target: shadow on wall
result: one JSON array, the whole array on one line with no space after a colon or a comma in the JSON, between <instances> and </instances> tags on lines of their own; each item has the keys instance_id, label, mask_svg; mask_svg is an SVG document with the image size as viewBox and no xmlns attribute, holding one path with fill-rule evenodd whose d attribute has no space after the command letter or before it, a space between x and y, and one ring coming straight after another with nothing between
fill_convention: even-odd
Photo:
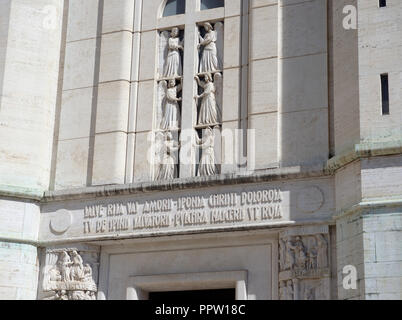
<instances>
[{"instance_id":1,"label":"shadow on wall","mask_svg":"<svg viewBox=\"0 0 402 320\"><path fill-rule=\"evenodd\" d=\"M2 108L2 100L3 86L5 73L5 69L7 49L8 36L9 26L9 22L11 7L11 0L2 0L0 3L0 113ZM0 120L1 118L1 112L0 114Z\"/></svg>"}]
</instances>

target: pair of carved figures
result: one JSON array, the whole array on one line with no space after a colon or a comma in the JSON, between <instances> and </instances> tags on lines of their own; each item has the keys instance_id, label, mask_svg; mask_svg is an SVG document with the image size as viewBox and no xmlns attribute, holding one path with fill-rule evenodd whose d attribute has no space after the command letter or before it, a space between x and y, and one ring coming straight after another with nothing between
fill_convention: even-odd
<instances>
[{"instance_id":1,"label":"pair of carved figures","mask_svg":"<svg viewBox=\"0 0 402 320\"><path fill-rule=\"evenodd\" d=\"M157 150L160 150L158 162L159 163L156 175L156 180L170 180L175 178L176 174L177 158L175 155L179 149L179 144L173 137L172 132L157 132ZM201 157L197 176L206 176L215 175L217 172L215 153L215 137L214 128L209 127L204 130L205 134L201 140L195 131L195 138L196 146L202 149Z\"/></svg>"},{"instance_id":2,"label":"pair of carved figures","mask_svg":"<svg viewBox=\"0 0 402 320\"><path fill-rule=\"evenodd\" d=\"M92 269L89 264L84 264L82 258L77 251L72 251L69 255L65 250L59 253L57 262L48 272L45 276L45 287L55 292L55 294L49 299L54 300L95 300L96 283L94 283Z\"/></svg>"},{"instance_id":3,"label":"pair of carved figures","mask_svg":"<svg viewBox=\"0 0 402 320\"><path fill-rule=\"evenodd\" d=\"M328 267L327 243L323 235L319 234L314 237L316 245L309 248L306 248L300 236L296 237L294 242L290 237L285 240L280 238L280 267L281 271L286 270L302 269L307 270L322 269Z\"/></svg>"},{"instance_id":4,"label":"pair of carved figures","mask_svg":"<svg viewBox=\"0 0 402 320\"><path fill-rule=\"evenodd\" d=\"M222 61L222 56L221 52L218 52L218 45L222 43L223 33L223 23L215 23L216 31L209 22L202 24L205 31L204 38L199 31L199 39L198 50L201 50L201 59L199 65L199 73L215 73L221 69ZM183 43L180 39L180 32L178 27L173 27L169 35L166 33L162 33L163 40L162 47L162 51L166 57L164 66L163 77L166 78L174 78L181 77L183 74L182 60L180 51L184 51Z\"/></svg>"},{"instance_id":5,"label":"pair of carved figures","mask_svg":"<svg viewBox=\"0 0 402 320\"><path fill-rule=\"evenodd\" d=\"M71 252L71 257L67 252L63 251L59 256L56 266L56 268L52 269L53 273L53 281L61 281L65 282L72 281L92 281L92 269L89 264L84 264L81 256L75 251Z\"/></svg>"},{"instance_id":6,"label":"pair of carved figures","mask_svg":"<svg viewBox=\"0 0 402 320\"><path fill-rule=\"evenodd\" d=\"M195 78L199 86L203 89L203 93L195 97L197 102L201 100L198 118L198 125L216 125L220 123L221 115L220 109L217 102L217 95L221 95L223 82L221 73L215 73L213 79L211 73L204 74L205 81L201 81L197 75ZM182 83L177 85L175 79L172 79L167 82L166 80L161 81L159 85L162 89L162 94L161 99L163 107L162 119L160 125L160 129L165 131L172 130L178 130L180 126L180 120L181 116L179 104L182 100L182 98L178 97L178 93L182 91Z\"/></svg>"}]
</instances>

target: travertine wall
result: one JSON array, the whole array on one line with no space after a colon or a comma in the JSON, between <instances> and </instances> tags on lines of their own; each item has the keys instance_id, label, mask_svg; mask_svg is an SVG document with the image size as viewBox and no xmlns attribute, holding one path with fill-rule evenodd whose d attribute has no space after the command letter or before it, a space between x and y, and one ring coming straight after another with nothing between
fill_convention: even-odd
<instances>
[{"instance_id":1,"label":"travertine wall","mask_svg":"<svg viewBox=\"0 0 402 320\"><path fill-rule=\"evenodd\" d=\"M401 251L402 235L402 209L400 205L400 196L402 192L399 181L401 180L402 157L398 156L382 157L363 159L360 163L356 163L348 168L337 173L337 186L336 190L337 212L347 214L337 219L337 254L338 276L338 291L340 299L401 299L402 285L401 279L402 261ZM343 275L342 276L343 266L351 265L357 267L358 285L356 290L345 290L342 283ZM341 185L342 181L348 181L348 185Z\"/></svg>"},{"instance_id":2,"label":"travertine wall","mask_svg":"<svg viewBox=\"0 0 402 320\"><path fill-rule=\"evenodd\" d=\"M358 45L358 31L355 29L345 29L343 23L346 16L343 11L346 6L353 6L357 9L357 1L345 0L328 0L329 12L329 34L328 38L329 46L329 79L330 127L331 155L338 155L353 149L354 145L360 143L360 128L359 121L360 117L359 102L359 94Z\"/></svg>"},{"instance_id":3,"label":"travertine wall","mask_svg":"<svg viewBox=\"0 0 402 320\"><path fill-rule=\"evenodd\" d=\"M125 166L130 102L131 56L132 49L134 1L96 0L84 1L70 0L69 3L63 84L63 92L59 122L60 126L58 134L58 150L55 188L59 189L104 184L121 184L125 182Z\"/></svg>"},{"instance_id":4,"label":"travertine wall","mask_svg":"<svg viewBox=\"0 0 402 320\"><path fill-rule=\"evenodd\" d=\"M402 54L401 37L402 39L402 18L401 14L402 8L402 2L397 0L387 0L387 7L379 8L377 1L358 0L359 21L358 35L359 57L359 89L361 142L385 142L402 140L402 110L401 105L402 93L402 62L400 58ZM390 115L382 115L381 99L381 85L380 76L383 72L389 74L389 101Z\"/></svg>"},{"instance_id":5,"label":"travertine wall","mask_svg":"<svg viewBox=\"0 0 402 320\"><path fill-rule=\"evenodd\" d=\"M249 74L248 95L249 99L248 103L248 128L255 131L255 144L249 146L249 161L251 161L251 157L255 156L254 160L256 169L264 169L278 166L278 53L278 30L280 22L278 17L279 11L277 0L252 0L250 4L249 28ZM255 154L253 153L251 148L255 148Z\"/></svg>"},{"instance_id":6,"label":"travertine wall","mask_svg":"<svg viewBox=\"0 0 402 320\"><path fill-rule=\"evenodd\" d=\"M0 0L0 192L12 195L21 194L28 198L41 196L48 189L50 180L53 134L61 37L61 26L62 0L40 0L36 1L22 0ZM38 239L40 212L39 206L26 200L12 200L2 197L0 201L0 299L36 299L37 281L39 266L37 258L37 248L33 245Z\"/></svg>"},{"instance_id":7,"label":"travertine wall","mask_svg":"<svg viewBox=\"0 0 402 320\"><path fill-rule=\"evenodd\" d=\"M0 113L0 172L2 189L8 189L12 191L27 190L31 193L39 193L48 189L50 176L55 107L57 92L57 83L59 68L60 39L62 0L39 0L34 2L27 0L5 0L0 3Z\"/></svg>"},{"instance_id":8,"label":"travertine wall","mask_svg":"<svg viewBox=\"0 0 402 320\"><path fill-rule=\"evenodd\" d=\"M327 160L329 156L328 121L328 65L327 58L328 54L327 47L327 0L306 1L302 0L281 0L279 4L280 29L279 36L279 96L280 130L279 155L281 166L308 165L321 163Z\"/></svg>"},{"instance_id":9,"label":"travertine wall","mask_svg":"<svg viewBox=\"0 0 402 320\"><path fill-rule=\"evenodd\" d=\"M39 271L39 262L37 258L37 248L33 245L38 239L40 215L40 209L38 205L33 203L22 201L4 200L0 200L0 299L36 299L38 273Z\"/></svg>"}]
</instances>

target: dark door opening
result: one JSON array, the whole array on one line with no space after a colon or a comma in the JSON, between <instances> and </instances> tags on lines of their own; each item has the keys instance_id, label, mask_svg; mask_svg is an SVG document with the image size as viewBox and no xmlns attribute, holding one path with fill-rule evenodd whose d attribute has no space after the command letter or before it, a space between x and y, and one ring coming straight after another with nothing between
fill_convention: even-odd
<instances>
[{"instance_id":1,"label":"dark door opening","mask_svg":"<svg viewBox=\"0 0 402 320\"><path fill-rule=\"evenodd\" d=\"M167 301L194 302L205 300L214 301L234 301L236 293L234 289L220 289L216 290L206 290L184 291L180 291L158 292L149 292L149 300L156 301Z\"/></svg>"}]
</instances>

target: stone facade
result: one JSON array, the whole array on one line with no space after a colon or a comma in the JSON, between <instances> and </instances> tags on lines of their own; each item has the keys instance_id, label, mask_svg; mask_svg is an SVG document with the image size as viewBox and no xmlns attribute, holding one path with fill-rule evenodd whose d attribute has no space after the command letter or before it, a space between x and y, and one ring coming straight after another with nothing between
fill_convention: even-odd
<instances>
[{"instance_id":1,"label":"stone facade","mask_svg":"<svg viewBox=\"0 0 402 320\"><path fill-rule=\"evenodd\" d=\"M402 79L401 45L402 33L402 3L398 0L387 0L387 7L379 7L378 1L354 0L216 0L216 7L208 8L214 1L186 0L185 14L171 14L168 0L1 0L0 13L0 299L100 300L117 299L145 300L153 292L235 288L237 299L319 300L324 299L402 299L402 109L401 105ZM382 114L381 74L389 78L389 114Z\"/></svg>"}]
</instances>

